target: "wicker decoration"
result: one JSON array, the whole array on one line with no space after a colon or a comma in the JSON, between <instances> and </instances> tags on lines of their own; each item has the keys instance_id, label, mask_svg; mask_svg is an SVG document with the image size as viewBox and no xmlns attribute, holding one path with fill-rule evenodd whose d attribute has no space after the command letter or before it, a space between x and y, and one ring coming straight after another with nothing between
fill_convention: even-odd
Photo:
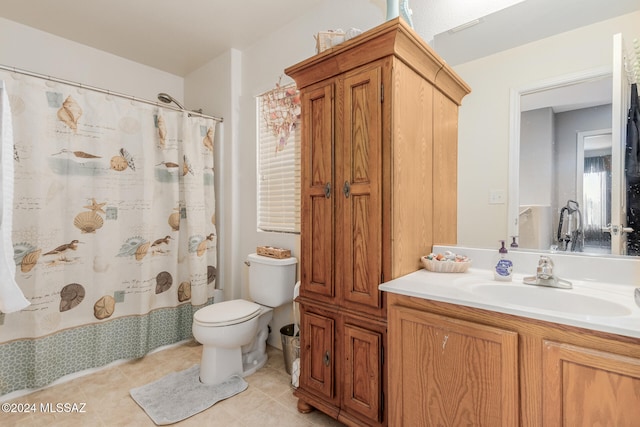
<instances>
[{"instance_id":1,"label":"wicker decoration","mask_svg":"<svg viewBox=\"0 0 640 427\"><path fill-rule=\"evenodd\" d=\"M256 250L257 254L260 255L280 259L287 258L291 257L291 251L288 249L278 248L267 246L258 246Z\"/></svg>"},{"instance_id":2,"label":"wicker decoration","mask_svg":"<svg viewBox=\"0 0 640 427\"><path fill-rule=\"evenodd\" d=\"M471 261L463 261L459 262L451 261L446 261L430 260L425 256L421 257L421 261L424 266L428 271L446 273L461 273L466 272L471 265Z\"/></svg>"},{"instance_id":3,"label":"wicker decoration","mask_svg":"<svg viewBox=\"0 0 640 427\"><path fill-rule=\"evenodd\" d=\"M316 52L320 53L337 45L344 42L346 39L344 31L339 29L335 30L322 31L318 32L314 37L316 40Z\"/></svg>"}]
</instances>

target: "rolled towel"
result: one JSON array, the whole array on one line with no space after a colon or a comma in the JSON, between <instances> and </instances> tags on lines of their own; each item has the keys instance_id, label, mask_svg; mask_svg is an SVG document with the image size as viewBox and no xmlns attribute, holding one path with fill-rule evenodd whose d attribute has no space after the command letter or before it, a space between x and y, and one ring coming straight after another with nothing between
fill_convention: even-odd
<instances>
[{"instance_id":1,"label":"rolled towel","mask_svg":"<svg viewBox=\"0 0 640 427\"><path fill-rule=\"evenodd\" d=\"M0 230L0 311L7 313L19 311L30 305L15 280L15 271L16 267L13 257L12 230L12 223L14 184L14 160L13 137L10 106L4 82L0 80L0 142L1 146L0 153L0 203L1 207Z\"/></svg>"},{"instance_id":2,"label":"rolled towel","mask_svg":"<svg viewBox=\"0 0 640 427\"><path fill-rule=\"evenodd\" d=\"M293 361L292 366L292 385L296 388L300 387L299 386L300 366L300 358L297 358Z\"/></svg>"}]
</instances>

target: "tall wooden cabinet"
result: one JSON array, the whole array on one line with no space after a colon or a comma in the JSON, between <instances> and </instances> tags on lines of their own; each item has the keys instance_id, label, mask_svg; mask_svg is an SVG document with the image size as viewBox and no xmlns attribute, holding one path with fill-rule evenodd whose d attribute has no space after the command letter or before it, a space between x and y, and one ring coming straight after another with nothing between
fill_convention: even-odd
<instances>
[{"instance_id":1,"label":"tall wooden cabinet","mask_svg":"<svg viewBox=\"0 0 640 427\"><path fill-rule=\"evenodd\" d=\"M296 391L301 412L316 408L349 425L387 425L385 394L387 379L385 360L386 346L386 308L383 294L377 288L381 282L407 274L420 268L419 258L435 244L456 243L457 133L458 105L470 89L405 22L397 18L285 70L295 81L301 93L302 108L301 273L301 367L300 386Z\"/></svg>"}]
</instances>

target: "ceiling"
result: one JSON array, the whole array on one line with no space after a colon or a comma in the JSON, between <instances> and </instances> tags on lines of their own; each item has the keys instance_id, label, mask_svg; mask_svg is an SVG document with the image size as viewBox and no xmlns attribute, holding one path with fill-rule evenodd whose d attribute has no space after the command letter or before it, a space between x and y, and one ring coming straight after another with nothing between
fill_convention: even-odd
<instances>
[{"instance_id":1,"label":"ceiling","mask_svg":"<svg viewBox=\"0 0 640 427\"><path fill-rule=\"evenodd\" d=\"M1 0L0 17L183 77L231 48L242 50L302 15L311 12L325 0L98 0ZM446 31L434 37L433 45L451 66L523 43L638 9L638 0L523 0L511 6L485 16L476 21L482 24L460 31ZM440 19L452 14L462 20L465 15L463 6L467 0L432 0L428 2L413 0L412 8L423 32L436 25ZM473 13L480 14L497 0L485 0ZM386 0L369 0L385 12ZM514 0L500 0L503 7ZM448 22L457 22L453 17ZM518 30L513 31L516 22Z\"/></svg>"},{"instance_id":2,"label":"ceiling","mask_svg":"<svg viewBox=\"0 0 640 427\"><path fill-rule=\"evenodd\" d=\"M563 85L559 87L550 89L542 90L521 96L521 112L547 107L551 107L554 113L558 113L608 104L612 104L612 89L613 81L611 76L607 77L594 79L575 84Z\"/></svg>"},{"instance_id":3,"label":"ceiling","mask_svg":"<svg viewBox=\"0 0 640 427\"><path fill-rule=\"evenodd\" d=\"M587 25L639 10L640 0L610 0L606 2L599 0L526 0L502 9L434 36L433 46L448 63L453 66L480 58L511 48ZM521 97L521 111L526 111L550 107L557 113L612 103L612 78L608 77L534 92Z\"/></svg>"},{"instance_id":4,"label":"ceiling","mask_svg":"<svg viewBox=\"0 0 640 427\"><path fill-rule=\"evenodd\" d=\"M0 17L19 23L180 76L184 76L231 48L243 49L250 46L261 38L316 7L323 0L250 0L240 1L216 0L1 0Z\"/></svg>"},{"instance_id":5,"label":"ceiling","mask_svg":"<svg viewBox=\"0 0 640 427\"><path fill-rule=\"evenodd\" d=\"M640 10L640 0L527 0L510 6L434 36L433 47L449 64L453 66L483 57L530 42L635 11Z\"/></svg>"}]
</instances>

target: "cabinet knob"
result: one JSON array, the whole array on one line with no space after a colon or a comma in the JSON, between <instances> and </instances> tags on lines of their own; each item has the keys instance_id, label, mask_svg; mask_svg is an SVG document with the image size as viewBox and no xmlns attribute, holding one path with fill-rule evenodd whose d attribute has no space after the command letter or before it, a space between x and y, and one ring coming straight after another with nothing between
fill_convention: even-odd
<instances>
[{"instance_id":1,"label":"cabinet knob","mask_svg":"<svg viewBox=\"0 0 640 427\"><path fill-rule=\"evenodd\" d=\"M329 366L330 362L330 355L329 351L326 351L324 356L323 358L323 362L325 366Z\"/></svg>"},{"instance_id":2,"label":"cabinet knob","mask_svg":"<svg viewBox=\"0 0 640 427\"><path fill-rule=\"evenodd\" d=\"M324 193L326 199L330 198L331 194L331 186L330 182L327 182L325 186Z\"/></svg>"},{"instance_id":3,"label":"cabinet knob","mask_svg":"<svg viewBox=\"0 0 640 427\"><path fill-rule=\"evenodd\" d=\"M349 198L350 194L350 183L347 181L345 181L343 188L343 192L346 198Z\"/></svg>"}]
</instances>

